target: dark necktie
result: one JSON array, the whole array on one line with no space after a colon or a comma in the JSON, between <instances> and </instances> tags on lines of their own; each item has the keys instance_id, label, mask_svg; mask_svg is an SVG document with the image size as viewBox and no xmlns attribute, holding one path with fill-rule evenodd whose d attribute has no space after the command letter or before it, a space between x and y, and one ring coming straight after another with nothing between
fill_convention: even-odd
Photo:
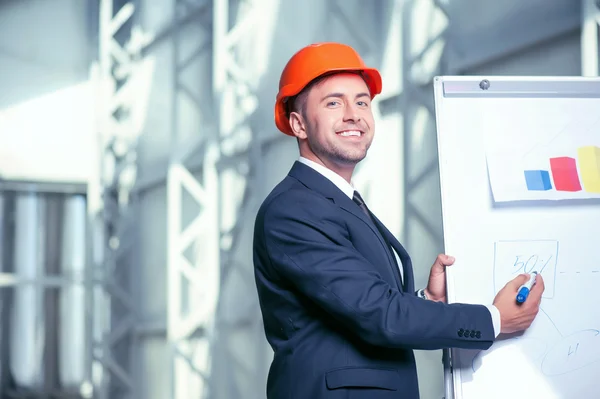
<instances>
[{"instance_id":1,"label":"dark necktie","mask_svg":"<svg viewBox=\"0 0 600 399\"><path fill-rule=\"evenodd\" d=\"M381 230L378 225L373 218L369 210L364 201L358 192L354 191L353 197L353 201L360 207L380 233L387 245L389 253L395 266L396 266L396 270L401 274L399 276L402 283L402 274L392 248L384 234Z\"/></svg>"},{"instance_id":2,"label":"dark necktie","mask_svg":"<svg viewBox=\"0 0 600 399\"><path fill-rule=\"evenodd\" d=\"M354 191L353 200L363 211L372 223L376 226L375 222L372 217L370 212L367 207L364 201L360 195L357 191Z\"/></svg>"}]
</instances>

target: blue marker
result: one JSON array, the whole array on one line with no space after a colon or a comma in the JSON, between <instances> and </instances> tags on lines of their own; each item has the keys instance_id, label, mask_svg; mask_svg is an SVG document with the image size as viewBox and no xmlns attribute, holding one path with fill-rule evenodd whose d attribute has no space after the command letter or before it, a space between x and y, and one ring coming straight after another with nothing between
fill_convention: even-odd
<instances>
[{"instance_id":1,"label":"blue marker","mask_svg":"<svg viewBox=\"0 0 600 399\"><path fill-rule=\"evenodd\" d=\"M524 303L527 298L533 285L535 284L536 278L538 274L537 272L533 271L530 275L530 279L524 284L520 287L517 294L516 299L518 303Z\"/></svg>"}]
</instances>

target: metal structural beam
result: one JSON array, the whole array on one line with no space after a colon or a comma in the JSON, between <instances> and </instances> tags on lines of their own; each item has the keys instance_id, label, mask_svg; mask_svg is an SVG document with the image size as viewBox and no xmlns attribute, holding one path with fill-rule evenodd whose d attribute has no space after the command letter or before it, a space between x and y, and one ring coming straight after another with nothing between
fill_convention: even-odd
<instances>
[{"instance_id":1,"label":"metal structural beam","mask_svg":"<svg viewBox=\"0 0 600 399\"><path fill-rule=\"evenodd\" d=\"M421 154L416 151L418 141L425 141L423 136L434 134L435 113L432 92L432 78L440 72L439 62L445 42L445 35L447 28L434 32L426 31L433 26L426 24L422 25L425 31L418 31L414 16L414 9L425 3L431 2L423 0L405 1L403 5L402 39L403 81L402 92L396 102L403 116L404 186L405 199L404 206L403 237L405 245L409 248L413 247L416 230L423 231L430 239L437 250L443 248L443 239L440 231L436 226L439 211L434 207L440 203L419 200L414 197L426 182L436 176L438 172L436 145L421 149ZM434 6L427 12L432 20L434 13L441 13L448 19L448 13L440 2L433 2ZM424 42L423 48L414 48L414 42ZM427 40L414 40L417 35L427 38ZM424 209L428 204L433 204L434 208ZM429 57L429 65L425 65L425 57ZM431 58L432 53L438 55ZM432 139L427 137L427 142Z\"/></svg>"},{"instance_id":2,"label":"metal structural beam","mask_svg":"<svg viewBox=\"0 0 600 399\"><path fill-rule=\"evenodd\" d=\"M247 237L251 235L247 222L251 220L257 193L262 192L260 178L265 148L276 141L261 137L253 119L259 106L256 91L260 79L252 72L257 70L256 65L262 61L259 55L262 46L268 45L259 42L272 39L259 36L261 29L273 19L273 1L257 0L241 1L215 0L214 19L214 59L213 67L214 95L218 118L217 124L220 159L218 164L220 188L219 213L222 289L219 312L216 319L217 323L218 339L215 343L214 375L211 381L210 397L216 399L248 396L253 398L257 381L261 381L263 375L261 365L265 363L259 342L253 347L240 347L238 339L254 340L253 328L259 316L257 298L252 294L253 280L253 266L244 243L248 243ZM248 298L237 309L232 306L240 291ZM256 24L259 19L263 25Z\"/></svg>"},{"instance_id":3,"label":"metal structural beam","mask_svg":"<svg viewBox=\"0 0 600 399\"><path fill-rule=\"evenodd\" d=\"M238 262L243 224L251 205L252 190L257 188L256 176L262 160L261 155L275 140L259 140L252 124L252 118L258 106L256 92L256 77L248 72L253 65L253 52L247 52L258 27L255 21L260 20L266 4L260 1L212 0L212 56L211 75L213 112L215 119L208 120L202 125L210 127L201 133L196 146L185 145L188 150L194 147L202 152L196 161L185 155L179 155L171 160L167 177L168 193L168 336L172 357L171 392L174 399L194 397L244 397L234 375L251 373L245 379L256 379L252 373L256 368L249 359L242 359L229 344L231 332L239 334L247 322L237 320L233 325L218 316L218 307L223 298L223 287L229 286L233 276L242 274L245 281L251 281L251 265ZM184 192L200 210L186 217L182 214ZM216 363L227 363L227 382L220 384L215 373ZM192 261L185 253L191 245L195 248ZM255 319L255 313L242 316ZM157 173L155 183L161 179Z\"/></svg>"},{"instance_id":4,"label":"metal structural beam","mask_svg":"<svg viewBox=\"0 0 600 399\"><path fill-rule=\"evenodd\" d=\"M447 7L448 2L422 0L398 1L402 11L401 35L402 83L399 94L381 102L382 112L400 112L402 117L403 153L403 185L404 199L403 204L402 237L403 243L411 253L414 265L422 265L415 271L418 284L425 284L428 271L424 269L438 253L443 251L444 245L441 218L441 195L439 189L439 177L437 145L435 130L435 114L432 82L435 75L445 74L440 63L447 45L447 35L450 22ZM437 379L443 373L438 360L428 355L419 355L420 367L427 368L421 373ZM445 363L448 359L444 351L442 359ZM427 395L439 394L428 390Z\"/></svg>"},{"instance_id":5,"label":"metal structural beam","mask_svg":"<svg viewBox=\"0 0 600 399\"><path fill-rule=\"evenodd\" d=\"M167 189L167 342L169 353L169 398L176 399L206 397L208 380L211 371L210 358L214 321L220 286L220 261L218 211L218 177L216 167L219 155L211 114L212 99L204 95L202 100L197 92L198 88L186 78L192 71L195 76L212 69L213 30L210 23L204 21L205 16L210 16L215 6L211 0L198 3L187 0L175 0L175 20L169 30L173 45L173 98L172 155L168 162L166 177ZM144 184L150 186L161 183L160 169ZM196 29L193 35L183 31L183 27ZM194 170L190 170L190 158L194 161ZM186 211L191 203L195 211ZM206 92L210 92L210 87L201 87ZM179 23L187 18L186 24Z\"/></svg>"},{"instance_id":6,"label":"metal structural beam","mask_svg":"<svg viewBox=\"0 0 600 399\"><path fill-rule=\"evenodd\" d=\"M600 72L599 59L600 45L599 47L600 5L600 0L582 0L581 5L581 40L582 72L582 76L593 77L598 76Z\"/></svg>"},{"instance_id":7,"label":"metal structural beam","mask_svg":"<svg viewBox=\"0 0 600 399\"><path fill-rule=\"evenodd\" d=\"M201 398L215 395L213 373L216 331L219 330L219 340L227 340L227 325L218 325L217 312L222 287L236 265L234 254L240 230L236 222L244 211L251 186L247 182L250 170L249 161L254 135L248 120L257 107L257 100L252 87L252 77L245 72L245 65L241 63L239 43L250 35L259 16L253 2L238 2L227 0L212 0L212 89L215 119L205 124L214 127L213 131L201 132L202 166L201 175L199 179L189 169L186 157L181 156L172 160L167 178L168 183L169 233L168 337L173 355L171 390L173 399L196 397ZM182 192L188 192L200 208L187 227L182 226ZM184 253L190 245L196 246L194 259L189 263ZM227 387L233 391L231 398L244 396L235 389L235 381L229 379ZM187 299L178 295L184 285L189 287ZM234 6L238 8L237 17L232 19L231 11ZM220 356L230 357L230 353L219 353ZM226 161L235 158L235 163Z\"/></svg>"},{"instance_id":8,"label":"metal structural beam","mask_svg":"<svg viewBox=\"0 0 600 399\"><path fill-rule=\"evenodd\" d=\"M137 115L136 104L140 101L135 85L135 77L142 65L141 50L148 39L133 23L135 8L134 3L112 0L101 0L99 18L99 58L92 71L92 78L98 85L98 136L99 156L96 173L88 185L88 211L90 223L90 265L86 278L90 313L88 322L91 353L89 353L94 399L139 398L135 370L139 369L136 359L135 327L138 321L135 303L131 290L136 265L135 258L130 251L136 244L133 226L135 199L131 195L137 172L136 147L140 131L134 119Z\"/></svg>"},{"instance_id":9,"label":"metal structural beam","mask_svg":"<svg viewBox=\"0 0 600 399\"><path fill-rule=\"evenodd\" d=\"M253 167L259 162L258 157L253 157L253 149L260 149L260 144L255 140L257 136L250 119L258 107L258 99L254 92L255 80L248 72L252 58L244 55L244 44L248 44L256 29L255 22L265 10L258 7L260 0L246 1L216 0L213 14L214 28L213 93L217 110L218 143L220 154L219 170L220 192L220 208L219 212L220 240L224 283L235 264L235 254L241 230L238 221L244 220L243 215L247 210L248 201L254 187L248 180L253 176ZM232 18L231 7L237 5L237 18Z\"/></svg>"},{"instance_id":10,"label":"metal structural beam","mask_svg":"<svg viewBox=\"0 0 600 399\"><path fill-rule=\"evenodd\" d=\"M210 372L210 352L214 320L220 285L220 265L218 215L218 178L215 165L219 154L216 146L212 144L204 157L203 177L199 180L187 170L180 160L174 160L169 167L167 179L168 232L167 311L167 337L171 359L170 392L173 399L194 397L203 398L207 389L207 383ZM184 223L183 206L184 196L187 192L201 209L188 224ZM193 249L193 259L190 261L186 254L189 248Z\"/></svg>"}]
</instances>

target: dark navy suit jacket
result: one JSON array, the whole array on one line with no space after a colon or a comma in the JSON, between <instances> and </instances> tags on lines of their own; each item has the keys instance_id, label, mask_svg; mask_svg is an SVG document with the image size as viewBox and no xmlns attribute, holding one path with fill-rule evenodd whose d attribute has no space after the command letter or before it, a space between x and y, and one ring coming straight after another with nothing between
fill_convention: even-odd
<instances>
[{"instance_id":1,"label":"dark navy suit jacket","mask_svg":"<svg viewBox=\"0 0 600 399\"><path fill-rule=\"evenodd\" d=\"M255 277L267 340L275 351L267 382L267 398L272 399L376 399L420 398L413 349L429 350L452 347L474 349L488 349L495 339L490 311L483 305L448 304L421 299L415 295L413 272L409 255L391 233L375 218L376 227L355 203L329 180L308 166L296 161L287 177L276 186L263 203L257 215L254 233L254 255ZM386 240L397 251L403 266L403 285L390 253L386 249Z\"/></svg>"}]
</instances>

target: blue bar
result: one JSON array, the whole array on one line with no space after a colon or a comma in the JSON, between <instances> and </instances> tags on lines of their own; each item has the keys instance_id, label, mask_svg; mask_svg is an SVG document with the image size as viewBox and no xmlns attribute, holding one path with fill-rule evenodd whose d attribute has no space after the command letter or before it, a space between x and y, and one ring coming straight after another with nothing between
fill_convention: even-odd
<instances>
[{"instance_id":1,"label":"blue bar","mask_svg":"<svg viewBox=\"0 0 600 399\"><path fill-rule=\"evenodd\" d=\"M549 172L544 170L526 170L524 173L528 191L546 191L552 189L552 186L550 178Z\"/></svg>"}]
</instances>

